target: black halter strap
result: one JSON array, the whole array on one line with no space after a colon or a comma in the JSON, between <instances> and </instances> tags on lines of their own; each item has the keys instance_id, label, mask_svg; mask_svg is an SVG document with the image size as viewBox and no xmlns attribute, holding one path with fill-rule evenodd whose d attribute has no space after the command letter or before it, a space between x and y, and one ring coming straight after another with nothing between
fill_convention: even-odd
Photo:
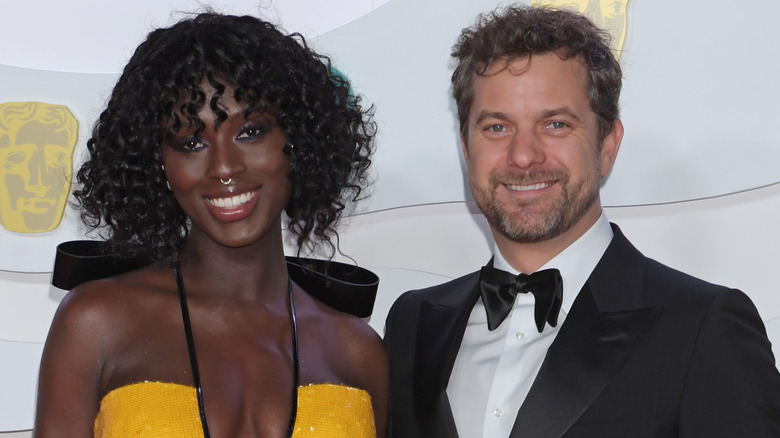
<instances>
[{"instance_id":1,"label":"black halter strap","mask_svg":"<svg viewBox=\"0 0 780 438\"><path fill-rule=\"evenodd\" d=\"M298 394L299 380L299 368L298 345L297 322L293 292L291 281L288 276L288 291L291 327L291 340L293 367L293 377L292 400L291 412L288 425L288 431L287 438L291 438L294 432L297 415Z\"/></svg>"},{"instance_id":2,"label":"black halter strap","mask_svg":"<svg viewBox=\"0 0 780 438\"><path fill-rule=\"evenodd\" d=\"M175 272L183 322L194 386L195 386L199 412L204 438L210 438L203 398L203 394L191 325L185 290L178 260L174 268ZM297 321L291 280L288 277L288 287L289 307L291 326L291 337L293 364L293 378L292 405L288 428L287 438L291 438L294 431L297 414L297 409L299 378L299 365L298 346Z\"/></svg>"}]
</instances>

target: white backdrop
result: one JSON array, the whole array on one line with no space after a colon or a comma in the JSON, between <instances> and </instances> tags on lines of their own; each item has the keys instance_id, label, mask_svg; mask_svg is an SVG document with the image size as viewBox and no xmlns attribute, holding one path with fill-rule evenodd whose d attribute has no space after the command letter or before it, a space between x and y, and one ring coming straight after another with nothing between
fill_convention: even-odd
<instances>
[{"instance_id":1,"label":"white backdrop","mask_svg":"<svg viewBox=\"0 0 780 438\"><path fill-rule=\"evenodd\" d=\"M630 0L628 34L621 61L626 74L622 104L626 135L614 170L602 192L608 215L645 254L703 278L743 289L752 297L765 321L780 316L780 301L771 275L780 259L780 144L772 129L780 90L773 82L780 76L780 62L773 44L780 39L780 28L771 21L780 11L780 3L762 0L744 9L724 0L686 2ZM381 334L384 317L392 300L406 289L436 283L476 269L488 258L490 246L484 221L471 204L463 178L454 107L449 96L449 49L461 28L470 24L477 12L493 9L495 0L298 0L260 1L207 1L218 11L259 15L281 22L288 31L301 31L353 81L353 87L375 105L380 128L373 195L341 228L344 252L382 277L373 325ZM149 29L176 21L183 11L196 11L201 3L187 0L119 2L71 1L15 2L0 0L3 16L0 39L6 42L0 56L0 102L37 101L66 105L81 123L75 162L79 163L88 133L124 63ZM74 212L67 209L63 224L51 233L15 234L0 228L0 400L0 432L30 428L37 349L63 292L48 286L55 245L61 241L83 237Z\"/></svg>"}]
</instances>

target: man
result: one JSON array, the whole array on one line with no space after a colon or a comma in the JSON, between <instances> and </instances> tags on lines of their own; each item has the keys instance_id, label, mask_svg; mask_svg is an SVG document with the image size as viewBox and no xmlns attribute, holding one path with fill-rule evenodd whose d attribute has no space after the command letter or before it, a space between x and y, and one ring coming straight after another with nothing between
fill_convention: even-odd
<instances>
[{"instance_id":1,"label":"man","mask_svg":"<svg viewBox=\"0 0 780 438\"><path fill-rule=\"evenodd\" d=\"M494 258L482 270L429 289L408 292L398 299L388 315L386 340L391 360L392 436L399 438L472 437L759 437L780 436L780 380L762 322L750 300L740 291L706 283L645 258L602 213L598 186L611 170L624 132L617 112L622 73L599 28L577 13L520 6L481 16L474 27L464 30L452 54L459 61L453 76L453 92L458 108L462 145L470 187L477 205L486 216L495 240Z\"/></svg>"}]
</instances>

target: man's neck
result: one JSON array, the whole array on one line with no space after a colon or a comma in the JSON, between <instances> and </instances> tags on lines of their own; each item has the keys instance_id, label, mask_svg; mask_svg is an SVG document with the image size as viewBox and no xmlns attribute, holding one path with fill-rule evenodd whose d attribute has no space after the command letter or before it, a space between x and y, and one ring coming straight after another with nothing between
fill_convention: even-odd
<instances>
[{"instance_id":1,"label":"man's neck","mask_svg":"<svg viewBox=\"0 0 780 438\"><path fill-rule=\"evenodd\" d=\"M538 242L526 243L521 243L510 239L492 227L491 231L499 250L506 261L519 272L526 273L534 273L577 240L595 224L602 212L601 206L597 205L566 231L552 238Z\"/></svg>"}]
</instances>

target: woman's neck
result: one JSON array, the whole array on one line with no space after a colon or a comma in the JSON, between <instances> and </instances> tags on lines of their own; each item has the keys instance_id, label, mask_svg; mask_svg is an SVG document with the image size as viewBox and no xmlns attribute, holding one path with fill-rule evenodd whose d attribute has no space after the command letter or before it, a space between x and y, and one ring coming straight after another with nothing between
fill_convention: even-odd
<instances>
[{"instance_id":1,"label":"woman's neck","mask_svg":"<svg viewBox=\"0 0 780 438\"><path fill-rule=\"evenodd\" d=\"M188 286L188 293L196 295L201 293L208 294L219 294L225 297L251 301L259 299L279 298L280 292L286 291L288 277L281 235L281 231L275 236L269 236L250 245L236 248L223 246L201 233L193 231L188 238L180 257L180 263L185 282L193 286Z\"/></svg>"}]
</instances>

